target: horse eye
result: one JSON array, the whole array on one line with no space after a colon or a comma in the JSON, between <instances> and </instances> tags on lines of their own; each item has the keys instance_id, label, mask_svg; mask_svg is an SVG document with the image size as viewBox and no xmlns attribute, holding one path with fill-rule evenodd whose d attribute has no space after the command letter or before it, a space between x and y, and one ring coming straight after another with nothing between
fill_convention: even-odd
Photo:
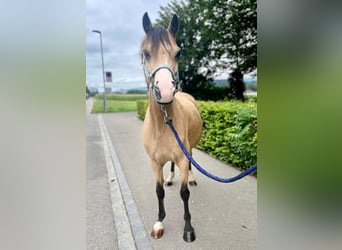
<instances>
[{"instance_id":1,"label":"horse eye","mask_svg":"<svg viewBox=\"0 0 342 250\"><path fill-rule=\"evenodd\" d=\"M146 50L143 51L144 57L146 60L150 60L151 56L151 53Z\"/></svg>"},{"instance_id":2,"label":"horse eye","mask_svg":"<svg viewBox=\"0 0 342 250\"><path fill-rule=\"evenodd\" d=\"M177 52L175 56L175 59L178 61L180 59L181 53L182 52L178 51Z\"/></svg>"}]
</instances>

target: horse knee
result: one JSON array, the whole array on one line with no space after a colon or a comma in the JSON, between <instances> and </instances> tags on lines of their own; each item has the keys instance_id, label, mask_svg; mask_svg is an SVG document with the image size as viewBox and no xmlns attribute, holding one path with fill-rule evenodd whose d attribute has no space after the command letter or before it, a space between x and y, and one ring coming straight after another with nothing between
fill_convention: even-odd
<instances>
[{"instance_id":1,"label":"horse knee","mask_svg":"<svg viewBox=\"0 0 342 250\"><path fill-rule=\"evenodd\" d=\"M190 192L186 185L184 186L182 186L180 194L184 204L184 220L186 221L185 230L185 231L189 231L193 230L191 224L190 225L191 216L189 211L189 207L188 203L190 195Z\"/></svg>"},{"instance_id":2,"label":"horse knee","mask_svg":"<svg viewBox=\"0 0 342 250\"><path fill-rule=\"evenodd\" d=\"M190 196L190 192L188 188L186 187L188 186L182 186L180 193L181 197L183 201L188 201Z\"/></svg>"}]
</instances>

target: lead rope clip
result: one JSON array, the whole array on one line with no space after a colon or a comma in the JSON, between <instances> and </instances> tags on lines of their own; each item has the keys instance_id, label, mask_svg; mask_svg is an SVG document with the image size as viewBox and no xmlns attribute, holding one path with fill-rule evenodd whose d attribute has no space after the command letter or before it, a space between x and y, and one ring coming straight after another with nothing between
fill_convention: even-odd
<instances>
[{"instance_id":1,"label":"lead rope clip","mask_svg":"<svg viewBox=\"0 0 342 250\"><path fill-rule=\"evenodd\" d=\"M161 110L163 111L164 115L164 121L166 122L172 119L168 116L167 110L165 106L166 105L161 105Z\"/></svg>"}]
</instances>

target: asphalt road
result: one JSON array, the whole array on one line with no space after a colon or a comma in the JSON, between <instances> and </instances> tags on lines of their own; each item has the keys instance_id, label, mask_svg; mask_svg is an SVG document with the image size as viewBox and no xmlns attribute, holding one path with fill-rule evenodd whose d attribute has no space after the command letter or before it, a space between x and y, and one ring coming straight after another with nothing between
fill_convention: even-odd
<instances>
[{"instance_id":1,"label":"asphalt road","mask_svg":"<svg viewBox=\"0 0 342 250\"><path fill-rule=\"evenodd\" d=\"M137 214L130 217L132 234L136 237L136 224L142 223L142 227L138 231L138 237L145 238L144 244L148 244L151 249L236 249L240 250L256 249L257 217L257 179L249 176L236 182L228 184L219 183L205 177L195 169L193 171L198 185L190 188L190 210L192 217L192 224L195 229L196 239L193 243L185 243L182 238L184 225L183 214L183 205L179 194L180 180L177 169L175 181L173 186L165 188L165 201L166 217L164 221L164 236L160 239L154 240L149 237L150 231L157 218L157 198L155 192L155 181L141 142L142 121L138 120L136 112L121 113L102 114L101 119L96 115L87 115L87 167L87 237L88 249L118 249L118 241L122 237L117 235L115 227L112 205L118 201L110 199L111 194L109 192L111 183L105 175L106 164L103 150L105 143L101 142L99 121L102 119L108 133L108 138L112 144L128 186L129 190L121 188L123 198L128 192L132 199L128 205L137 209ZM230 177L236 175L238 171L214 159L201 151L194 150L193 155L197 162L203 167L217 175L224 177ZM164 177L166 178L169 170L169 163L164 169ZM120 184L121 176L117 179ZM127 200L123 202L127 205Z\"/></svg>"}]
</instances>

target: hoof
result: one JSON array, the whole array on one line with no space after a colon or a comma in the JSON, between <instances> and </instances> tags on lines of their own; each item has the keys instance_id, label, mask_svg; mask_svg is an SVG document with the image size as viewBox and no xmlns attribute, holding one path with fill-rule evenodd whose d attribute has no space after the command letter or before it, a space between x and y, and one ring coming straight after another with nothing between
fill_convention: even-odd
<instances>
[{"instance_id":1,"label":"hoof","mask_svg":"<svg viewBox=\"0 0 342 250\"><path fill-rule=\"evenodd\" d=\"M162 237L163 235L163 229L156 229L158 230L153 229L151 233L151 237L154 239L158 239Z\"/></svg>"},{"instance_id":2,"label":"hoof","mask_svg":"<svg viewBox=\"0 0 342 250\"><path fill-rule=\"evenodd\" d=\"M190 231L184 231L184 233L183 237L184 241L188 242L192 242L195 241L196 238L194 230Z\"/></svg>"},{"instance_id":3,"label":"hoof","mask_svg":"<svg viewBox=\"0 0 342 250\"><path fill-rule=\"evenodd\" d=\"M153 228L151 233L151 237L154 239L158 239L162 237L163 235L163 227L161 222L156 222Z\"/></svg>"},{"instance_id":4,"label":"hoof","mask_svg":"<svg viewBox=\"0 0 342 250\"><path fill-rule=\"evenodd\" d=\"M171 186L173 184L172 181L166 181L164 182L165 186Z\"/></svg>"},{"instance_id":5,"label":"hoof","mask_svg":"<svg viewBox=\"0 0 342 250\"><path fill-rule=\"evenodd\" d=\"M194 179L193 181L189 181L189 185L192 186L197 186L197 183Z\"/></svg>"}]
</instances>

